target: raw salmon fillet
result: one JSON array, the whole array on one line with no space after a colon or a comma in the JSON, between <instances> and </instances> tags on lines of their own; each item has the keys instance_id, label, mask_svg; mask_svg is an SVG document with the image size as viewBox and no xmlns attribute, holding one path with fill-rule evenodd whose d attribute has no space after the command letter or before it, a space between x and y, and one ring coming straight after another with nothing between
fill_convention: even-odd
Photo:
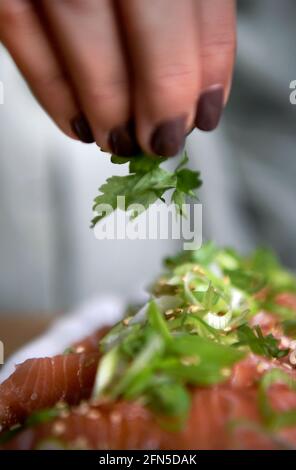
<instances>
[{"instance_id":1,"label":"raw salmon fillet","mask_svg":"<svg viewBox=\"0 0 296 470\"><path fill-rule=\"evenodd\" d=\"M81 353L98 352L99 348L99 343L101 339L105 336L110 329L109 327L102 327L83 339L74 343L71 347L70 350L77 353Z\"/></svg>"},{"instance_id":2,"label":"raw salmon fillet","mask_svg":"<svg viewBox=\"0 0 296 470\"><path fill-rule=\"evenodd\" d=\"M34 411L42 408L46 408L54 405L60 401L64 401L70 404L77 404L81 399L89 397L93 385L99 357L99 352L91 353L59 355L52 358L47 358L29 359L17 367L14 373L5 381L0 386L0 421L2 430L21 422Z\"/></svg>"},{"instance_id":3,"label":"raw salmon fillet","mask_svg":"<svg viewBox=\"0 0 296 470\"><path fill-rule=\"evenodd\" d=\"M191 413L185 428L180 432L171 432L162 426L155 414L137 402L125 402L94 404L85 401L67 411L62 410L59 417L47 423L23 430L2 448L11 449L61 448L74 449L165 449L279 449L296 447L296 427L284 429L275 437L267 435L260 427L262 423L257 402L257 387L258 381L264 372L274 367L283 369L295 378L296 372L286 367L286 363L276 360L270 360L251 354L234 366L232 374L227 383L214 386L210 388L193 388ZM296 393L282 384L270 387L269 398L274 410L281 411L296 408ZM78 401L78 395L75 397L70 394L66 399L69 403L73 398ZM89 382L93 382L95 371L89 370L94 374ZM243 421L235 426L237 420ZM89 396L90 388L85 393Z\"/></svg>"},{"instance_id":4,"label":"raw salmon fillet","mask_svg":"<svg viewBox=\"0 0 296 470\"><path fill-rule=\"evenodd\" d=\"M140 450L151 449L167 450L172 449L207 449L211 450L224 449L278 449L291 448L296 445L296 428L283 430L276 437L268 435L260 429L260 418L256 402L256 391L254 387L243 389L237 389L227 385L220 385L209 389L194 390L191 413L185 429L180 432L168 431L159 424L155 415L138 403L119 402L114 404L107 404L95 407L84 403L68 412L62 413L60 417L48 423L25 430L8 443L4 448L21 450L32 449L48 449L63 448L68 449L127 450L136 449ZM272 389L271 398L276 409L282 410L284 401L286 409L296 406L296 394L282 387ZM238 419L252 421L252 426L242 423L235 426L230 426Z\"/></svg>"},{"instance_id":5,"label":"raw salmon fillet","mask_svg":"<svg viewBox=\"0 0 296 470\"><path fill-rule=\"evenodd\" d=\"M58 401L64 401L69 404L78 404L80 400L89 397L92 389L99 358L99 340L107 333L107 328L103 328L73 345L70 349L70 353L49 358L30 359L17 366L15 372L5 381L0 386L0 425L3 430L17 423L22 423L33 411L55 405Z\"/></svg>"},{"instance_id":6,"label":"raw salmon fillet","mask_svg":"<svg viewBox=\"0 0 296 470\"><path fill-rule=\"evenodd\" d=\"M138 402L117 401L96 403L89 400L99 360L98 342L102 332L95 332L93 336L74 345L71 353L52 358L32 359L17 367L16 372L0 386L0 422L4 429L14 423L21 422L35 410L53 406L58 402L63 401L71 405L68 410L63 409L58 416L50 421L22 430L2 447L6 449L62 448L71 449L270 449L285 449L296 448L296 426L286 427L272 433L263 428L263 423L258 402L258 383L267 370L274 368L281 369L296 380L296 370L289 362L288 356L280 359L269 358L251 353L233 366L228 382L210 387L194 387L190 389L192 396L191 410L185 428L174 433L163 426L160 417ZM268 391L268 398L274 410L281 411L296 410L296 392L283 384L273 384ZM284 342L290 341L283 333L281 325L276 316L265 312L260 312L252 318L251 325L260 325L265 335L271 333ZM281 304L296 307L295 296L283 295L278 299Z\"/></svg>"}]
</instances>

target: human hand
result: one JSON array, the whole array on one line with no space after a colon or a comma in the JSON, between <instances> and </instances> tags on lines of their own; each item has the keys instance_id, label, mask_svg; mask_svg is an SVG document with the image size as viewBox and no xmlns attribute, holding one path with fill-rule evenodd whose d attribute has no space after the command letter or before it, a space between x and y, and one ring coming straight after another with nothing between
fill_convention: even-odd
<instances>
[{"instance_id":1,"label":"human hand","mask_svg":"<svg viewBox=\"0 0 296 470\"><path fill-rule=\"evenodd\" d=\"M0 39L8 49L40 103L60 128L69 136L87 143L95 141L104 150L124 156L132 156L142 151L164 156L174 156L183 145L186 134L195 126L207 131L216 127L230 91L235 52L236 34L235 0L16 0L0 0Z\"/></svg>"}]
</instances>

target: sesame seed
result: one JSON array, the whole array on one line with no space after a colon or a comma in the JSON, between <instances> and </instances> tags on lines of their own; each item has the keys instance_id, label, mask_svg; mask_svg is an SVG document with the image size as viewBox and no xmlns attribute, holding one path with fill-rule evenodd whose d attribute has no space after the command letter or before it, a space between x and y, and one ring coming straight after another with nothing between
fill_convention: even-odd
<instances>
[{"instance_id":1,"label":"sesame seed","mask_svg":"<svg viewBox=\"0 0 296 470\"><path fill-rule=\"evenodd\" d=\"M112 412L110 416L110 421L111 419L112 424L119 424L121 421L121 417L120 413L116 412Z\"/></svg>"},{"instance_id":2,"label":"sesame seed","mask_svg":"<svg viewBox=\"0 0 296 470\"><path fill-rule=\"evenodd\" d=\"M56 408L60 410L68 409L67 408L67 404L65 402L61 401L60 401L55 405L55 409Z\"/></svg>"},{"instance_id":3,"label":"sesame seed","mask_svg":"<svg viewBox=\"0 0 296 470\"><path fill-rule=\"evenodd\" d=\"M199 307L196 305L190 305L188 309L188 312L191 313L197 313L199 311Z\"/></svg>"},{"instance_id":4,"label":"sesame seed","mask_svg":"<svg viewBox=\"0 0 296 470\"><path fill-rule=\"evenodd\" d=\"M186 366L194 365L198 365L201 361L199 357L197 356L187 356L189 357L184 357L181 359L181 363Z\"/></svg>"},{"instance_id":5,"label":"sesame seed","mask_svg":"<svg viewBox=\"0 0 296 470\"><path fill-rule=\"evenodd\" d=\"M282 337L281 340L281 345L283 348L287 348L290 347L291 342L290 341L288 338L284 337Z\"/></svg>"},{"instance_id":6,"label":"sesame seed","mask_svg":"<svg viewBox=\"0 0 296 470\"><path fill-rule=\"evenodd\" d=\"M90 408L89 407L88 403L84 402L80 404L76 411L78 413L76 414L82 415L86 415L88 412Z\"/></svg>"},{"instance_id":7,"label":"sesame seed","mask_svg":"<svg viewBox=\"0 0 296 470\"><path fill-rule=\"evenodd\" d=\"M223 377L227 378L231 376L231 370L228 368L223 368L221 371L221 375L222 373Z\"/></svg>"},{"instance_id":8,"label":"sesame seed","mask_svg":"<svg viewBox=\"0 0 296 470\"><path fill-rule=\"evenodd\" d=\"M290 353L289 357L289 361L292 365L296 365L296 350L294 350Z\"/></svg>"},{"instance_id":9,"label":"sesame seed","mask_svg":"<svg viewBox=\"0 0 296 470\"><path fill-rule=\"evenodd\" d=\"M88 414L87 415L88 418L94 420L100 419L101 415L101 413L99 411L95 410L90 410Z\"/></svg>"},{"instance_id":10,"label":"sesame seed","mask_svg":"<svg viewBox=\"0 0 296 470\"><path fill-rule=\"evenodd\" d=\"M198 274L205 275L205 271L200 267L201 266L195 265L192 269L193 272Z\"/></svg>"},{"instance_id":11,"label":"sesame seed","mask_svg":"<svg viewBox=\"0 0 296 470\"><path fill-rule=\"evenodd\" d=\"M263 362L259 362L256 368L257 370L260 374L267 370L268 368L268 366Z\"/></svg>"},{"instance_id":12,"label":"sesame seed","mask_svg":"<svg viewBox=\"0 0 296 470\"><path fill-rule=\"evenodd\" d=\"M74 448L83 449L87 449L88 447L88 443L87 439L83 436L78 436L73 442L73 446Z\"/></svg>"},{"instance_id":13,"label":"sesame seed","mask_svg":"<svg viewBox=\"0 0 296 470\"><path fill-rule=\"evenodd\" d=\"M174 310L172 309L168 309L170 310L165 311L165 315L168 316L169 316L174 314Z\"/></svg>"},{"instance_id":14,"label":"sesame seed","mask_svg":"<svg viewBox=\"0 0 296 470\"><path fill-rule=\"evenodd\" d=\"M62 421L58 421L53 424L52 431L54 435L60 435L64 433L66 429L65 423L61 422Z\"/></svg>"}]
</instances>

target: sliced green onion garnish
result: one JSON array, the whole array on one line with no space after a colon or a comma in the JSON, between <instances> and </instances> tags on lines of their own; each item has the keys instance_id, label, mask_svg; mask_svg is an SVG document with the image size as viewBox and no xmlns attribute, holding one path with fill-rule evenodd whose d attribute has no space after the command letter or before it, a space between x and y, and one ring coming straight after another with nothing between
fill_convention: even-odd
<instances>
[{"instance_id":1,"label":"sliced green onion garnish","mask_svg":"<svg viewBox=\"0 0 296 470\"><path fill-rule=\"evenodd\" d=\"M253 316L267 307L280 318L284 320L283 327L287 335L296 332L295 313L292 309L277 305L276 299L279 292L296 292L296 278L283 269L270 253L265 250L259 250L249 257L242 257L232 250L218 248L210 242L197 251L187 252L166 261L167 272L154 284L151 298L136 314L130 315L114 327L101 342L101 349L105 354L99 366L93 396L106 396L112 399L140 399L143 403L162 414L169 416L185 417L190 399L187 389L188 385L208 386L227 380L235 363L251 352L271 359L284 357L288 352L272 334L264 335L259 326L251 327L248 323ZM271 410L272 425L276 427L294 422L294 411L278 414ZM261 395L266 392L266 383L261 386ZM267 404L266 415L271 411Z\"/></svg>"},{"instance_id":2,"label":"sliced green onion garnish","mask_svg":"<svg viewBox=\"0 0 296 470\"><path fill-rule=\"evenodd\" d=\"M209 325L215 329L222 330L226 328L229 325L232 318L232 313L233 312L229 311L224 314L220 315L212 312L208 312L205 316L204 319L208 324Z\"/></svg>"},{"instance_id":3,"label":"sliced green onion garnish","mask_svg":"<svg viewBox=\"0 0 296 470\"><path fill-rule=\"evenodd\" d=\"M119 353L119 349L117 345L103 356L100 362L98 370L96 375L95 382L93 390L93 398L97 399L101 397L111 382L116 371L116 369L120 357Z\"/></svg>"},{"instance_id":4,"label":"sliced green onion garnish","mask_svg":"<svg viewBox=\"0 0 296 470\"><path fill-rule=\"evenodd\" d=\"M151 300L148 307L147 314L148 321L149 321L153 329L159 333L165 341L170 341L172 340L172 336L168 327L168 325L160 311L155 301Z\"/></svg>"},{"instance_id":5,"label":"sliced green onion garnish","mask_svg":"<svg viewBox=\"0 0 296 470\"><path fill-rule=\"evenodd\" d=\"M112 391L112 396L116 397L125 391L137 376L145 367L151 367L152 360L159 356L164 348L164 343L163 339L160 335L152 333L147 343L139 354L134 360L125 372L118 384L114 388Z\"/></svg>"}]
</instances>

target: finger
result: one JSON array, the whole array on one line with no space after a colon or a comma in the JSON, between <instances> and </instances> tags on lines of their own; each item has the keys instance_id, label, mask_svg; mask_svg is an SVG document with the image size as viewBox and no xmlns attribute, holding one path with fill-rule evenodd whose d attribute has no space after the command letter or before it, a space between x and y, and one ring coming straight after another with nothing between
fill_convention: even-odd
<instances>
[{"instance_id":1,"label":"finger","mask_svg":"<svg viewBox=\"0 0 296 470\"><path fill-rule=\"evenodd\" d=\"M202 82L202 92L198 102L197 113L195 124L199 129L207 131L213 130L217 126L220 119L223 108L227 101L231 86L236 47L236 9L234 0L195 0L196 2L201 42Z\"/></svg>"},{"instance_id":2,"label":"finger","mask_svg":"<svg viewBox=\"0 0 296 470\"><path fill-rule=\"evenodd\" d=\"M71 128L71 122L80 112L75 101L70 85L66 79L48 39L44 33L40 22L34 10L30 1L22 0L2 0L0 3L0 38L11 54L20 70L23 74L33 92L43 107L61 129L70 137L76 138Z\"/></svg>"},{"instance_id":3,"label":"finger","mask_svg":"<svg viewBox=\"0 0 296 470\"><path fill-rule=\"evenodd\" d=\"M50 24L51 30L59 46L73 82L82 107L89 121L97 143L105 149L109 149L117 154L128 156L135 151L135 144L133 136L133 129L129 122L131 111L131 105L129 95L129 81L115 15L111 0L43 0L42 4Z\"/></svg>"},{"instance_id":4,"label":"finger","mask_svg":"<svg viewBox=\"0 0 296 470\"><path fill-rule=\"evenodd\" d=\"M152 152L158 155L169 156L175 155L183 145L186 132L193 122L195 113L195 105L200 85L200 71L198 61L198 38L194 18L194 6L192 0L128 0L120 0L116 3L120 8L133 66L135 86L135 104L138 138L141 145L147 152Z\"/></svg>"}]
</instances>

